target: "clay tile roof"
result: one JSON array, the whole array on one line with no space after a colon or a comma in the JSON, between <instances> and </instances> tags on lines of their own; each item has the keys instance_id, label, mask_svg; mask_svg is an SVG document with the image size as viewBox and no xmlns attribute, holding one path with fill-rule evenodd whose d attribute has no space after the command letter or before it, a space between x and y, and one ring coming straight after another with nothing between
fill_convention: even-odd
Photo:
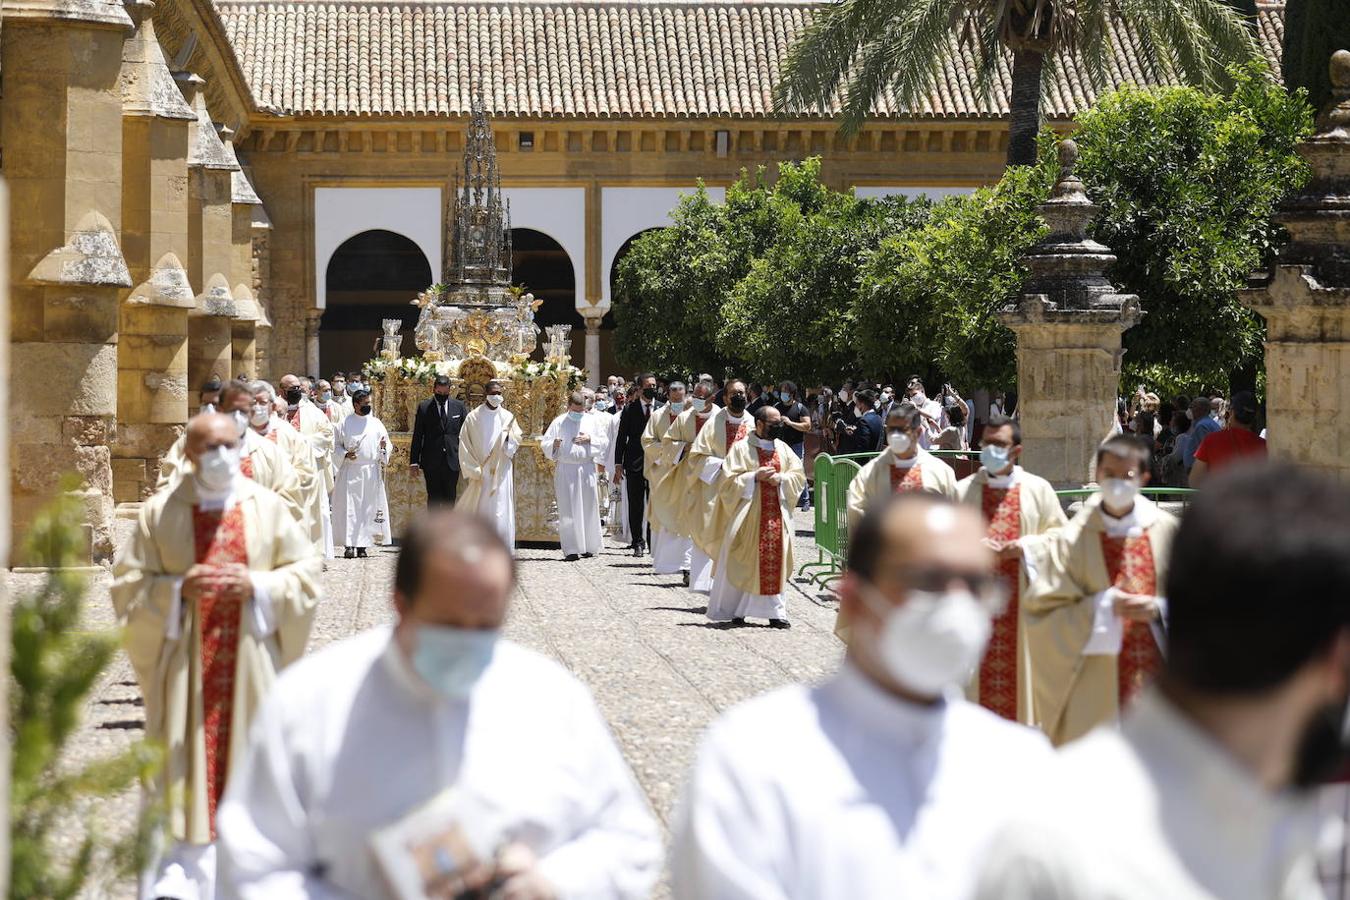
<instances>
[{"instance_id":1,"label":"clay tile roof","mask_svg":"<svg viewBox=\"0 0 1350 900\"><path fill-rule=\"evenodd\" d=\"M224 0L219 11L251 90L262 104L295 116L456 117L467 115L475 76L481 75L489 114L502 118L772 118L772 88L786 54L819 4L810 0L428 0L401 3L382 0ZM874 115L893 119L1006 116L1011 67L1005 63L987 100L975 90L974 57L953 40L930 97L913 110L901 110L890 96L880 98ZM1097 93L1069 61L1058 65L1043 108L1047 117L1068 117L1091 104ZM1162 81L1141 57L1133 37L1117 29L1108 66L1113 84ZM1277 62L1283 34L1283 3L1260 5L1259 41L1267 57ZM796 111L793 118L820 118L816 111Z\"/></svg>"}]
</instances>

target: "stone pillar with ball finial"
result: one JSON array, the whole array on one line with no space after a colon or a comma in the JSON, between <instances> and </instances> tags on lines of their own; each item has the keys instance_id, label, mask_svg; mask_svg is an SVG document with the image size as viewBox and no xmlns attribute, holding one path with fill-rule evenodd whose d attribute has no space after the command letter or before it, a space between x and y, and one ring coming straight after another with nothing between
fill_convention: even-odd
<instances>
[{"instance_id":1,"label":"stone pillar with ball finial","mask_svg":"<svg viewBox=\"0 0 1350 900\"><path fill-rule=\"evenodd\" d=\"M1350 483L1350 50L1341 49L1331 59L1332 98L1317 118L1314 133L1296 148L1312 168L1311 180L1301 191L1280 206L1274 218L1288 230L1290 240L1279 253L1270 271L1258 274L1241 294L1244 302L1266 320L1267 436L1270 455L1319 470L1345 483Z\"/></svg>"},{"instance_id":2,"label":"stone pillar with ball finial","mask_svg":"<svg viewBox=\"0 0 1350 900\"><path fill-rule=\"evenodd\" d=\"M1098 211L1075 172L1079 150L1071 139L1059 143L1060 174L1049 199L1038 209L1050 231L1023 259L1029 271L1020 300L1001 310L1000 319L1017 336L1017 384L1019 413L1024 445L1022 465L1060 487L1076 487L1091 479L1096 446L1112 432L1121 372L1123 331L1138 323L1142 315L1137 295L1120 294L1104 273L1116 259L1109 248L1089 238L1086 230Z\"/></svg>"}]
</instances>

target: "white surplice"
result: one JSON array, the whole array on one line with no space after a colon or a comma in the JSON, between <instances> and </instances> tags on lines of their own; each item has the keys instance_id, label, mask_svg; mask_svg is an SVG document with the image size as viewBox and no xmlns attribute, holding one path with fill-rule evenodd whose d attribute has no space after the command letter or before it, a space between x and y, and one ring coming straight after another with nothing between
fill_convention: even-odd
<instances>
[{"instance_id":1,"label":"white surplice","mask_svg":"<svg viewBox=\"0 0 1350 900\"><path fill-rule=\"evenodd\" d=\"M862 900L866 898L966 898L972 889L987 842L1026 799L1023 784L1053 759L1048 741L1037 732L1003 719L955 695L931 707L908 703L888 694L846 661L839 673L818 687L794 686L774 691L736 707L713 724L703 741L672 826L671 879L675 900L798 898L817 900Z\"/></svg>"},{"instance_id":2,"label":"white surplice","mask_svg":"<svg viewBox=\"0 0 1350 900\"><path fill-rule=\"evenodd\" d=\"M592 414L582 414L580 421L574 421L565 413L555 419L544 434L541 448L546 456L555 462L554 479L558 510L560 543L564 554L599 554L602 548L602 532L600 527L597 488L597 463L604 459L608 445L608 430L604 421ZM574 440L583 433L590 438L590 443L578 444ZM554 449L554 441L561 443Z\"/></svg>"},{"instance_id":3,"label":"white surplice","mask_svg":"<svg viewBox=\"0 0 1350 900\"><path fill-rule=\"evenodd\" d=\"M1319 810L1315 794L1271 793L1229 753L1153 688L1136 696L1119 729L1105 726L1065 748L1041 790L1042 799L1005 826L991 846L978 896L987 900L1073 900L1090 897L1117 900L1312 900L1323 896L1316 874L1317 852L1330 824Z\"/></svg>"},{"instance_id":4,"label":"white surplice","mask_svg":"<svg viewBox=\"0 0 1350 900\"><path fill-rule=\"evenodd\" d=\"M346 418L336 436L336 452L342 455L333 496L332 517L335 539L345 547L359 548L391 543L391 522L382 470L389 460L392 444L384 425L372 415L361 416L354 414ZM344 456L350 450L357 451L354 460ZM382 438L385 442L385 450L379 450Z\"/></svg>"},{"instance_id":5,"label":"white surplice","mask_svg":"<svg viewBox=\"0 0 1350 900\"><path fill-rule=\"evenodd\" d=\"M617 493L618 500L610 511L610 532L615 539L625 544L632 542L628 521L627 508L627 481L619 482ZM611 485L615 483L616 469L615 454L620 417L619 412L611 413L605 412L601 421L605 424L608 444L603 462Z\"/></svg>"},{"instance_id":6,"label":"white surplice","mask_svg":"<svg viewBox=\"0 0 1350 900\"><path fill-rule=\"evenodd\" d=\"M492 522L509 549L515 547L515 519L513 463L514 456L519 448L519 443L508 435L503 448L504 460L495 473L493 484L484 484L477 505L477 513ZM502 432L504 420L512 414L500 408L494 410L485 404L481 408L471 413L464 425L475 427L478 431L478 447L493 448L503 439Z\"/></svg>"},{"instance_id":7,"label":"white surplice","mask_svg":"<svg viewBox=\"0 0 1350 900\"><path fill-rule=\"evenodd\" d=\"M415 676L387 626L355 636L311 655L284 673L260 712L246 759L231 782L219 811L220 884L225 898L280 900L291 898L385 898L389 896L369 846L370 833L401 818L453 784L502 808L508 824L502 837L529 845L559 897L646 898L661 866L661 843L650 811L590 694L570 673L541 655L501 640L491 661L467 700L443 700Z\"/></svg>"}]
</instances>

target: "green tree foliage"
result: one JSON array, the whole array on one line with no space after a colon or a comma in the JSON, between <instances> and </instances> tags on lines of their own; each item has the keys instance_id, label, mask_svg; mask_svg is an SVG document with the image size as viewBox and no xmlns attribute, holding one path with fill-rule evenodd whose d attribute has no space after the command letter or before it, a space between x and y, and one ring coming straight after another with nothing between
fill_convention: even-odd
<instances>
[{"instance_id":1,"label":"green tree foliage","mask_svg":"<svg viewBox=\"0 0 1350 900\"><path fill-rule=\"evenodd\" d=\"M780 165L778 182L766 192L775 236L727 295L716 343L725 355L741 358L748 364L748 374L779 380L790 379L804 385L832 381L859 364L854 306L860 269L881 239L925 220L929 204L897 198L870 200L828 189L819 180L820 160L811 159L799 165Z\"/></svg>"},{"instance_id":2,"label":"green tree foliage","mask_svg":"<svg viewBox=\"0 0 1350 900\"><path fill-rule=\"evenodd\" d=\"M965 197L952 197L935 207L926 225L885 238L864 267L854 313L857 323L856 343L866 372L888 372L895 378L936 367L954 383L963 385L1010 386L1015 376L1015 338L997 319L995 313L1018 296L1024 275L1019 259L1046 231L1035 209L1047 197L1054 180L1052 142L1045 138L1037 167L1010 167L998 184Z\"/></svg>"},{"instance_id":3,"label":"green tree foliage","mask_svg":"<svg viewBox=\"0 0 1350 900\"><path fill-rule=\"evenodd\" d=\"M1146 314L1142 322L1125 333L1127 380L1226 387L1230 373L1260 366L1264 325L1235 295L1252 271L1266 265L1285 235L1271 219L1278 203L1307 180L1306 165L1293 148L1311 128L1311 112L1301 92L1292 96L1254 67L1238 72L1233 90L1219 95L1190 88L1123 89L1105 97L1079 119L1080 173L1092 197L1102 208L1091 233L1119 257L1109 274L1122 291L1139 294Z\"/></svg>"},{"instance_id":4,"label":"green tree foliage","mask_svg":"<svg viewBox=\"0 0 1350 900\"><path fill-rule=\"evenodd\" d=\"M99 836L91 822L84 821L85 836L73 856L56 848L58 831L73 827L81 800L114 796L153 772L155 757L144 744L77 769L58 763L63 750L77 727L85 701L116 651L117 636L81 630L80 616L86 586L84 576L72 570L84 555L79 504L64 494L34 522L27 539L29 557L52 569L41 590L16 602L12 614L10 721L11 727L11 868L9 896L18 900L71 898L81 890L93 869ZM107 849L114 872L124 874L134 871L149 825L148 817L130 838Z\"/></svg>"},{"instance_id":5,"label":"green tree foliage","mask_svg":"<svg viewBox=\"0 0 1350 900\"><path fill-rule=\"evenodd\" d=\"M1120 3L1097 0L846 0L823 5L789 54L774 94L778 110L787 113L801 107L822 111L842 107L842 129L854 132L883 98L901 109L921 110L945 74L953 43L974 63L977 92L987 97L1007 57L1011 57L1009 165L1029 165L1035 161L1041 97L1063 52L1068 50L1085 81L1102 90L1110 83L1113 26L1123 24L1133 32L1140 56L1156 71L1178 73L1190 84L1213 88L1227 83L1225 65L1259 59L1255 36L1241 11L1255 8L1249 0L1152 0L1146 3Z\"/></svg>"}]
</instances>

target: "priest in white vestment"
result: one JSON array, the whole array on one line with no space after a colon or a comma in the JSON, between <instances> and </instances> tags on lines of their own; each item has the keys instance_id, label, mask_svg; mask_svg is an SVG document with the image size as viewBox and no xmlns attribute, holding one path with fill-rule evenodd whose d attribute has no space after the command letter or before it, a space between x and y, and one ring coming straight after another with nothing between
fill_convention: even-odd
<instances>
[{"instance_id":1,"label":"priest in white vestment","mask_svg":"<svg viewBox=\"0 0 1350 900\"><path fill-rule=\"evenodd\" d=\"M274 443L262 439L249 428L253 394L249 384L237 380L228 382L221 390L219 411L233 417L240 440L240 458L241 474L277 494L285 501L288 510L296 521L306 525L307 508L298 473L286 455ZM186 455L186 433L171 446L162 459L156 490L163 491L190 468Z\"/></svg>"},{"instance_id":2,"label":"priest in white vestment","mask_svg":"<svg viewBox=\"0 0 1350 900\"><path fill-rule=\"evenodd\" d=\"M754 413L755 433L729 450L723 464L719 500L727 511L728 529L721 546L706 615L710 621L744 624L747 617L767 618L773 628L790 628L783 591L793 571L792 510L806 482L803 464L789 445L771 436L781 424L781 412L774 406L763 406Z\"/></svg>"},{"instance_id":3,"label":"priest in white vestment","mask_svg":"<svg viewBox=\"0 0 1350 900\"><path fill-rule=\"evenodd\" d=\"M1040 798L1005 825L986 857L978 895L981 900L1156 900L1322 900L1318 863L1344 866L1344 823L1317 808L1326 779L1344 779L1348 758L1344 727L1350 664L1350 490L1319 474L1292 465L1261 465L1230 471L1194 497L1178 527L1167 581L1168 654L1156 685L1144 688L1117 725L1104 725L1060 751L1057 764L1037 788ZM1341 884L1325 895L1341 896Z\"/></svg>"},{"instance_id":4,"label":"priest in white vestment","mask_svg":"<svg viewBox=\"0 0 1350 900\"><path fill-rule=\"evenodd\" d=\"M965 899L972 890L988 843L1003 823L1035 797L1025 786L1053 759L1047 740L1029 728L1006 721L962 698L959 687L978 663L998 596L991 551L982 545L983 525L978 515L942 498L916 495L895 498L872 511L851 537L849 569L839 587L841 603L851 608L855 624L842 669L820 685L785 687L739 705L715 722L704 737L672 822L671 883L674 900L720 898L799 898L803 900L861 900L875 898Z\"/></svg>"},{"instance_id":5,"label":"priest in white vestment","mask_svg":"<svg viewBox=\"0 0 1350 900\"><path fill-rule=\"evenodd\" d=\"M374 544L386 545L392 542L390 515L383 471L390 458L390 439L384 425L372 415L369 391L362 389L353 397L354 411L343 423L337 438L337 445L342 457L333 498L333 518L336 538L344 545L344 558L366 558L368 548Z\"/></svg>"},{"instance_id":6,"label":"priest in white vestment","mask_svg":"<svg viewBox=\"0 0 1350 900\"><path fill-rule=\"evenodd\" d=\"M691 587L694 557L693 518L700 508L702 497L699 467L693 458L692 448L701 430L719 409L711 401L716 386L709 382L699 382L693 389L688 408L682 412L663 437L663 449L670 461L672 471L651 491L651 505L655 522L653 528L654 544L658 526L663 536L661 543L656 543L653 556L657 572L672 573L679 570L685 587ZM700 576L711 580L711 561L704 555L699 562L702 571L706 559L706 572L700 571Z\"/></svg>"},{"instance_id":7,"label":"priest in white vestment","mask_svg":"<svg viewBox=\"0 0 1350 900\"><path fill-rule=\"evenodd\" d=\"M318 514L311 523L311 534L327 559L333 557L333 540L329 499L335 487L334 470L328 464L333 458L337 428L326 413L315 404L304 388L308 383L308 378L303 380L289 374L282 377L280 385L287 407L282 417L309 442L314 461L314 466L322 485L322 496Z\"/></svg>"},{"instance_id":8,"label":"priest in white vestment","mask_svg":"<svg viewBox=\"0 0 1350 900\"><path fill-rule=\"evenodd\" d=\"M661 868L662 844L652 814L588 690L561 665L498 636L515 585L509 551L487 522L456 510L434 509L420 515L404 535L393 592L399 624L370 631L316 652L285 674L261 712L245 764L232 780L220 814L222 886L228 898L266 900L291 897L391 899L387 871L410 872L419 883L449 869L499 885L495 897L614 899L648 897ZM381 855L372 852L372 837L390 829L409 837ZM459 817L454 801L488 810L485 816ZM456 846L439 839L449 831L465 838ZM417 860L433 860L430 874Z\"/></svg>"},{"instance_id":9,"label":"priest in white vestment","mask_svg":"<svg viewBox=\"0 0 1350 900\"><path fill-rule=\"evenodd\" d=\"M569 397L567 411L553 420L543 437L541 448L546 457L555 463L554 482L558 509L560 544L565 559L572 562L581 557L593 557L602 550L602 533L600 528L597 489L597 463L604 458L607 445L607 433L602 420L584 412L584 398L580 391L573 391Z\"/></svg>"},{"instance_id":10,"label":"priest in white vestment","mask_svg":"<svg viewBox=\"0 0 1350 900\"><path fill-rule=\"evenodd\" d=\"M692 445L687 463L690 468L691 504L685 513L687 520L685 527L690 533L693 541L691 556L691 590L706 594L711 591L713 583L713 564L719 553L727 531L728 521L719 497L722 476L722 464L730 449L753 431L751 417L747 412L747 390L743 381L732 379L725 384L726 409L716 409L698 433Z\"/></svg>"},{"instance_id":11,"label":"priest in white vestment","mask_svg":"<svg viewBox=\"0 0 1350 900\"><path fill-rule=\"evenodd\" d=\"M318 553L325 558L333 557L329 506L332 478L329 464L331 457L331 434L323 453L316 456L313 444L290 421L274 411L277 394L268 382L259 380L251 384L254 400L250 413L250 426L253 432L277 445L283 452L296 470L305 509L305 525Z\"/></svg>"},{"instance_id":12,"label":"priest in white vestment","mask_svg":"<svg viewBox=\"0 0 1350 900\"><path fill-rule=\"evenodd\" d=\"M676 439L678 432L676 426L686 407L686 385L681 381L672 381L667 388L667 403L659 409L654 409L646 424L641 439L644 455L644 473L649 489L648 513L650 521L653 569L655 573L667 575L688 571L690 543L673 528L675 513L683 496L670 492L687 444Z\"/></svg>"},{"instance_id":13,"label":"priest in white vestment","mask_svg":"<svg viewBox=\"0 0 1350 900\"><path fill-rule=\"evenodd\" d=\"M135 529L115 560L111 596L123 633L123 642L145 700L146 737L168 750L154 787L168 811L167 836L173 842L147 873L143 896L210 900L214 878L215 812L229 775L243 758L250 721L281 667L303 654L318 594L322 561L281 498L239 474L240 435L232 417L206 413L191 420L185 433L187 465L178 479L142 504Z\"/></svg>"},{"instance_id":14,"label":"priest in white vestment","mask_svg":"<svg viewBox=\"0 0 1350 900\"><path fill-rule=\"evenodd\" d=\"M460 431L459 444L460 478L456 509L480 515L492 523L508 547L515 548L515 516L513 460L524 435L514 414L503 406L503 392L501 383L494 380L486 384L484 402L468 414Z\"/></svg>"}]
</instances>

